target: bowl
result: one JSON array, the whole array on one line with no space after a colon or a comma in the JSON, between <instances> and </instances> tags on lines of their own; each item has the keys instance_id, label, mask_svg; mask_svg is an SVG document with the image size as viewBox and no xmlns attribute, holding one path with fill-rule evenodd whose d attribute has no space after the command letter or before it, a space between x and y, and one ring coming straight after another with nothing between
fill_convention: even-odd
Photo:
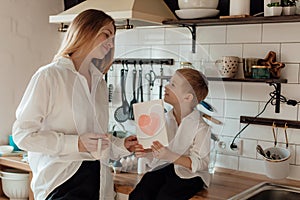
<instances>
[{"instance_id":1,"label":"bowl","mask_svg":"<svg viewBox=\"0 0 300 200\"><path fill-rule=\"evenodd\" d=\"M14 147L9 145L0 145L0 154L12 153L11 152L13 151Z\"/></svg>"},{"instance_id":2,"label":"bowl","mask_svg":"<svg viewBox=\"0 0 300 200\"><path fill-rule=\"evenodd\" d=\"M11 200L28 200L29 196L29 173L23 172L2 172L0 173L0 177L2 180L2 189L5 195Z\"/></svg>"},{"instance_id":3,"label":"bowl","mask_svg":"<svg viewBox=\"0 0 300 200\"><path fill-rule=\"evenodd\" d=\"M178 0L178 5L180 9L186 9L201 8L205 8L216 9L218 6L219 0Z\"/></svg>"},{"instance_id":4,"label":"bowl","mask_svg":"<svg viewBox=\"0 0 300 200\"><path fill-rule=\"evenodd\" d=\"M202 18L213 17L219 14L219 10L213 9L185 9L183 10L176 10L175 12L178 17L182 19L191 19Z\"/></svg>"}]
</instances>

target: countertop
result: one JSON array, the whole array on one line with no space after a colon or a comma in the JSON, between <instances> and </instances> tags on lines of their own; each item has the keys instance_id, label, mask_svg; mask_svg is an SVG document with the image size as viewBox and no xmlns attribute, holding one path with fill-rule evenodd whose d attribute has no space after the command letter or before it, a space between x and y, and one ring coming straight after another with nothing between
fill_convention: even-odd
<instances>
[{"instance_id":1,"label":"countertop","mask_svg":"<svg viewBox=\"0 0 300 200\"><path fill-rule=\"evenodd\" d=\"M211 184L208 189L205 189L195 195L191 200L222 200L227 199L253 186L262 182L269 182L293 186L300 187L300 181L290 180L291 179L274 180L262 175L240 171L221 168L217 168L215 173L212 176L212 180ZM118 174L114 174L115 190L120 193L129 194L130 192L142 177L142 176L135 173L120 173Z\"/></svg>"},{"instance_id":2,"label":"countertop","mask_svg":"<svg viewBox=\"0 0 300 200\"><path fill-rule=\"evenodd\" d=\"M255 185L265 181L274 183L287 185L291 186L300 187L300 181L290 180L291 179L273 180L263 175L221 168L216 168L216 172L212 176L212 181L210 187L207 189L205 189L195 195L191 200L222 200L227 199ZM129 194L138 182L143 176L136 173L120 173L118 174L113 174L114 178L115 186L115 191L119 193ZM10 167L17 168L22 170L31 172L29 165L26 163L21 161L22 157L0 157L0 167ZM31 191L30 193L30 199L34 199ZM2 193L0 188L0 194Z\"/></svg>"}]
</instances>

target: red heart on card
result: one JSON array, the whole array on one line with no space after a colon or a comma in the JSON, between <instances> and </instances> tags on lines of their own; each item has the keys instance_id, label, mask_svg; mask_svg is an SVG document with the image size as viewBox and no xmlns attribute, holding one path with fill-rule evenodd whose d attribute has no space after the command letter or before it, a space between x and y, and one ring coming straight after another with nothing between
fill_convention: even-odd
<instances>
[{"instance_id":1,"label":"red heart on card","mask_svg":"<svg viewBox=\"0 0 300 200\"><path fill-rule=\"evenodd\" d=\"M138 119L138 124L140 128L143 132L149 136L154 136L156 134L160 127L161 121L159 114L155 113L156 112L151 112L149 115L145 114L140 115Z\"/></svg>"}]
</instances>

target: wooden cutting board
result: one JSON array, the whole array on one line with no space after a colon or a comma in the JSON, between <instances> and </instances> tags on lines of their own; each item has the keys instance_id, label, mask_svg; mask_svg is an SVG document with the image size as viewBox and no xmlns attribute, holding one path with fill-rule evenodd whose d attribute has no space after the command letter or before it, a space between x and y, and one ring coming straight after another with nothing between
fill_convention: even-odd
<instances>
[{"instance_id":1,"label":"wooden cutting board","mask_svg":"<svg viewBox=\"0 0 300 200\"><path fill-rule=\"evenodd\" d=\"M220 19L224 19L235 18L241 18L252 17L249 15L233 15L229 16L220 16Z\"/></svg>"}]
</instances>

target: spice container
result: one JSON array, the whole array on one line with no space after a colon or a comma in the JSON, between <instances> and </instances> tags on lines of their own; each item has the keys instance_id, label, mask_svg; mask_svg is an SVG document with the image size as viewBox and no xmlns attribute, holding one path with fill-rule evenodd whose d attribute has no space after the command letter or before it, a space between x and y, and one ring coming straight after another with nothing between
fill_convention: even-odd
<instances>
[{"instance_id":1,"label":"spice container","mask_svg":"<svg viewBox=\"0 0 300 200\"><path fill-rule=\"evenodd\" d=\"M270 78L270 74L269 70L267 66L252 66L251 70L252 72L252 78L257 79L266 79Z\"/></svg>"},{"instance_id":2,"label":"spice container","mask_svg":"<svg viewBox=\"0 0 300 200\"><path fill-rule=\"evenodd\" d=\"M180 62L180 68L194 68L191 62Z\"/></svg>"}]
</instances>

